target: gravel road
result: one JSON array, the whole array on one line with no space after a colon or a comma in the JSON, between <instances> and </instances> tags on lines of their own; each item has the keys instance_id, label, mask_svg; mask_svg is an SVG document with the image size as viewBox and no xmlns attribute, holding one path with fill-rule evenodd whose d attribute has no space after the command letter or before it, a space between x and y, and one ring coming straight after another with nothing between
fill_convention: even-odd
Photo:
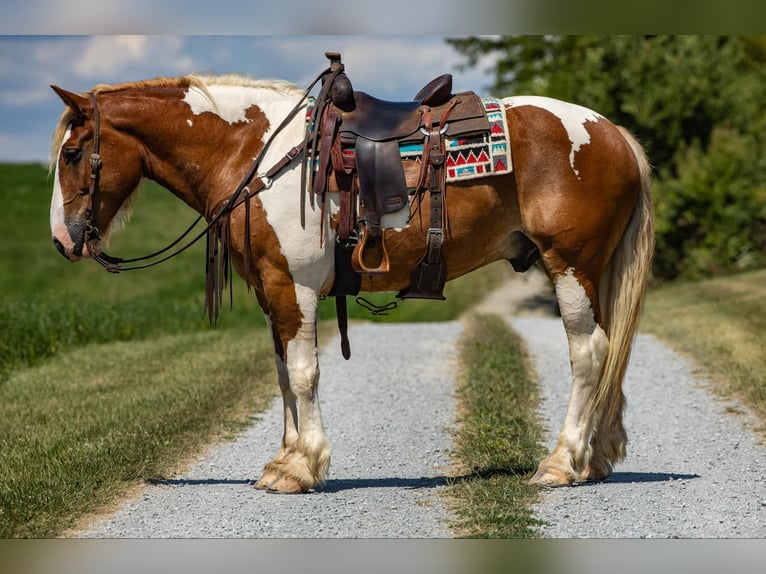
<instances>
[{"instance_id":1,"label":"gravel road","mask_svg":"<svg viewBox=\"0 0 766 574\"><path fill-rule=\"evenodd\" d=\"M716 397L706 382L696 376L693 364L672 351L652 336L639 335L626 377L625 390L628 399L624 422L629 436L627 458L606 482L545 491L542 502L535 507L536 515L549 524L541 529L544 537L587 538L763 538L766 534L766 450L752 430L756 422L734 403ZM565 333L560 321L554 318L519 318L512 319L512 326L523 336L534 359L535 368L543 382L543 422L549 431L547 445L552 449L566 408L569 385L563 374L568 368Z\"/></svg>"},{"instance_id":2,"label":"gravel road","mask_svg":"<svg viewBox=\"0 0 766 574\"><path fill-rule=\"evenodd\" d=\"M281 398L235 441L216 446L182 475L150 486L111 516L76 534L80 537L199 538L237 537L260 538L448 538L447 513L436 492L444 486L449 466L450 430L455 425L454 376L456 365L455 345L463 327L457 322L408 325L353 324L349 330L352 349L351 361L343 361L336 340L320 352L320 396L325 426L333 451L329 478L323 487L306 495L274 495L252 488L263 465L273 456L282 434Z\"/></svg>"},{"instance_id":3,"label":"gravel road","mask_svg":"<svg viewBox=\"0 0 766 574\"><path fill-rule=\"evenodd\" d=\"M182 476L150 485L115 513L75 535L81 537L428 538L450 537L448 513L438 495L449 472L450 429L454 427L455 345L463 329L459 322L401 325L356 324L351 326L352 361L341 360L336 340L320 352L322 379L320 389L323 413L334 456L328 482L321 489L303 496L278 496L253 489L261 466L272 456L282 431L279 401L236 441L215 446ZM534 513L547 523L540 531L542 537L662 538L766 537L766 450L752 430L756 422L734 403L717 398L689 362L649 335L640 335L626 379L628 457L604 483L544 491ZM540 302L541 276L531 274L510 282L479 306L479 310L501 313L526 341L544 394L541 417L546 428L548 447L553 445L567 405L570 378L566 340L560 320L529 309Z\"/></svg>"}]
</instances>

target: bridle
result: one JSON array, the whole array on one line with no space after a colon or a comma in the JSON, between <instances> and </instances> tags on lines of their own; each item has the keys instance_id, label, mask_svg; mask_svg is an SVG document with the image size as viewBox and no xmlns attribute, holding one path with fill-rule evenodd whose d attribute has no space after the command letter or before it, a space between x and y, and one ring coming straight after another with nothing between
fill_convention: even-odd
<instances>
[{"instance_id":1,"label":"bridle","mask_svg":"<svg viewBox=\"0 0 766 574\"><path fill-rule=\"evenodd\" d=\"M93 198L98 186L99 174L102 164L100 153L100 114L95 95L92 93L87 93L93 106L94 122L94 138L93 151L89 158L90 172L90 176L88 190L88 201L85 212L85 243L93 245L94 241L98 242L101 238L100 231L93 224Z\"/></svg>"},{"instance_id":2,"label":"bridle","mask_svg":"<svg viewBox=\"0 0 766 574\"><path fill-rule=\"evenodd\" d=\"M249 207L249 199L270 187L273 179L277 174L299 156L305 156L305 151L312 146L308 133L305 139L290 149L285 155L263 174L257 175L263 157L275 138L294 118L318 81L326 78L325 85L330 85L332 81L342 70L328 68L318 75L305 91L301 98L271 135L236 189L213 213L205 228L181 247L159 259L154 259L173 249L188 236L204 216L200 215L179 237L165 247L151 254L128 259L109 255L101 250L98 244L102 237L100 231L94 224L93 198L99 187L99 175L104 166L100 153L100 113L96 95L91 92L87 93L93 108L94 134L93 151L89 158L90 168L90 177L88 191L88 202L85 212L85 241L88 245L93 259L111 273L149 268L164 262L182 253L214 230L216 226L236 208L243 204ZM156 260L138 265L125 265L153 259Z\"/></svg>"}]
</instances>

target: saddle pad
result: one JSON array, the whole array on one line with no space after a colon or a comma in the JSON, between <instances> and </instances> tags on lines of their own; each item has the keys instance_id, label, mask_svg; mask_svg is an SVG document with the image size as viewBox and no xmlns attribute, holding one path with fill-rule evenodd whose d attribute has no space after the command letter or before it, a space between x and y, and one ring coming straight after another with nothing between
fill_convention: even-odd
<instances>
[{"instance_id":1,"label":"saddle pad","mask_svg":"<svg viewBox=\"0 0 766 574\"><path fill-rule=\"evenodd\" d=\"M504 105L500 100L492 98L482 98L490 126L489 133L468 137L446 138L447 158L447 181L461 181L512 172L512 162L508 131ZM423 149L420 143L400 146L401 158L420 162Z\"/></svg>"},{"instance_id":2,"label":"saddle pad","mask_svg":"<svg viewBox=\"0 0 766 574\"><path fill-rule=\"evenodd\" d=\"M446 138L447 156L447 181L462 181L512 172L512 160L505 108L501 100L483 96L482 101L486 111L490 127L489 133L468 137ZM401 144L400 151L402 159L413 160L420 164L423 150L422 144ZM313 98L309 98L306 113L307 124L311 116L315 102ZM354 154L355 149L344 147L343 152L347 154Z\"/></svg>"}]
</instances>

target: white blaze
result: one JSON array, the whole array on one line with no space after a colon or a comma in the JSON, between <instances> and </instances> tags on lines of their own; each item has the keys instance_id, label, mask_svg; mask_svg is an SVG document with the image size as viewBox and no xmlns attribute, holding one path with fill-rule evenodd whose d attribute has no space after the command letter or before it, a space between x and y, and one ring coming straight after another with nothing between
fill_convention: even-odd
<instances>
[{"instance_id":1,"label":"white blaze","mask_svg":"<svg viewBox=\"0 0 766 574\"><path fill-rule=\"evenodd\" d=\"M590 136L585 126L585 122L597 122L604 118L599 114L587 108L577 105L550 98L537 96L519 96L502 99L506 107L515 107L528 105L544 109L557 117L566 131L572 145L569 157L571 167L579 179L579 172L575 167L575 154L584 145L590 143Z\"/></svg>"},{"instance_id":2,"label":"white blaze","mask_svg":"<svg viewBox=\"0 0 766 574\"><path fill-rule=\"evenodd\" d=\"M54 236L56 235L56 229L64 226L64 203L63 196L59 179L59 167L57 158L54 176L53 192L50 210L50 219L51 231ZM62 141L62 148L64 143L70 138L70 130L67 130ZM60 154L60 150L56 157L58 158Z\"/></svg>"}]
</instances>

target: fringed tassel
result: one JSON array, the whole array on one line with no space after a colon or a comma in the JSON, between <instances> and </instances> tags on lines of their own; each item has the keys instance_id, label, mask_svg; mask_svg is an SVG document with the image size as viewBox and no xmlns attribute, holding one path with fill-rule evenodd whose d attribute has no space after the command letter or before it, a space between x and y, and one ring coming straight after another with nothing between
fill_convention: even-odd
<instances>
[{"instance_id":1,"label":"fringed tassel","mask_svg":"<svg viewBox=\"0 0 766 574\"><path fill-rule=\"evenodd\" d=\"M244 275L247 286L248 294L251 290L250 275L251 253L251 242L250 219L250 195L249 190L246 190L245 201L245 224L244 255Z\"/></svg>"},{"instance_id":2,"label":"fringed tassel","mask_svg":"<svg viewBox=\"0 0 766 574\"><path fill-rule=\"evenodd\" d=\"M208 228L206 236L206 269L205 274L206 278L205 283L205 311L211 324L214 324L214 317L217 319L218 312L215 304L216 300L216 270L218 251L218 244L216 234L215 226Z\"/></svg>"},{"instance_id":3,"label":"fringed tassel","mask_svg":"<svg viewBox=\"0 0 766 574\"><path fill-rule=\"evenodd\" d=\"M211 324L216 324L223 301L223 292L228 284L230 304L233 307L233 292L232 269L230 253L230 216L227 212L215 224L208 229L207 235L206 260L205 311Z\"/></svg>"}]
</instances>

